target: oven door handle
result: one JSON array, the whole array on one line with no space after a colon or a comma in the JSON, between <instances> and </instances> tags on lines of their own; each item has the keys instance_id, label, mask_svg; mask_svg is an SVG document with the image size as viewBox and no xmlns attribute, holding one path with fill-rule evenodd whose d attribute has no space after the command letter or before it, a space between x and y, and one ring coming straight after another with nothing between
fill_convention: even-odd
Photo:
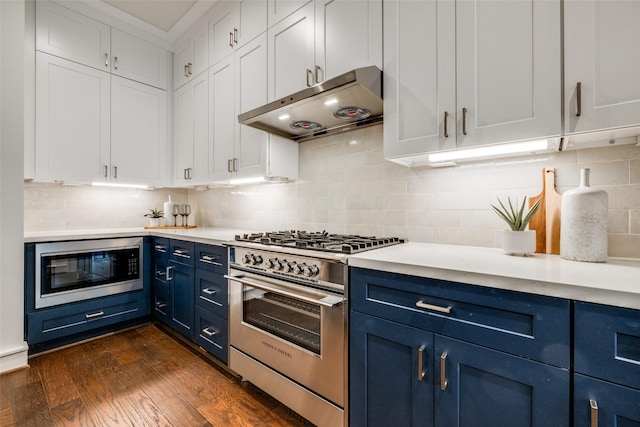
<instances>
[{"instance_id":1,"label":"oven door handle","mask_svg":"<svg viewBox=\"0 0 640 427\"><path fill-rule=\"evenodd\" d=\"M224 277L230 280L236 281L242 284L263 290L272 292L286 296L306 302L331 308L337 307L344 302L344 298L336 295L327 294L312 290L305 290L303 291L299 288L280 283L276 285L255 282L247 280L244 275L233 276L231 275L224 275ZM309 294L313 294L313 296L302 295L302 292Z\"/></svg>"}]
</instances>

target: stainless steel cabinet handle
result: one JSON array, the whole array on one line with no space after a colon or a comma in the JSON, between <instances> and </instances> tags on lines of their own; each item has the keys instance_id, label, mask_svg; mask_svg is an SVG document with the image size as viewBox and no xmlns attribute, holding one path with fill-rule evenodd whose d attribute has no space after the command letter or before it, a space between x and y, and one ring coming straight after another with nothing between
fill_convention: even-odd
<instances>
[{"instance_id":1,"label":"stainless steel cabinet handle","mask_svg":"<svg viewBox=\"0 0 640 427\"><path fill-rule=\"evenodd\" d=\"M577 102L576 111L576 116L581 116L581 82L577 82L576 87L576 104Z\"/></svg>"},{"instance_id":2,"label":"stainless steel cabinet handle","mask_svg":"<svg viewBox=\"0 0 640 427\"><path fill-rule=\"evenodd\" d=\"M185 77L189 77L189 73L188 66L186 63L184 66L184 75Z\"/></svg>"},{"instance_id":3,"label":"stainless steel cabinet handle","mask_svg":"<svg viewBox=\"0 0 640 427\"><path fill-rule=\"evenodd\" d=\"M232 167L232 159L228 159L228 172L233 172Z\"/></svg>"},{"instance_id":4,"label":"stainless steel cabinet handle","mask_svg":"<svg viewBox=\"0 0 640 427\"><path fill-rule=\"evenodd\" d=\"M104 165L104 177L107 178L108 176L108 165Z\"/></svg>"},{"instance_id":5,"label":"stainless steel cabinet handle","mask_svg":"<svg viewBox=\"0 0 640 427\"><path fill-rule=\"evenodd\" d=\"M107 53L105 53L105 67L108 67L109 65L109 54Z\"/></svg>"},{"instance_id":6,"label":"stainless steel cabinet handle","mask_svg":"<svg viewBox=\"0 0 640 427\"><path fill-rule=\"evenodd\" d=\"M165 276L166 276L167 273L162 271L163 270L159 270L157 271L156 272L156 276L160 277Z\"/></svg>"},{"instance_id":7,"label":"stainless steel cabinet handle","mask_svg":"<svg viewBox=\"0 0 640 427\"><path fill-rule=\"evenodd\" d=\"M192 75L192 65L193 65L190 61L187 65L188 74L189 76Z\"/></svg>"},{"instance_id":8,"label":"stainless steel cabinet handle","mask_svg":"<svg viewBox=\"0 0 640 427\"><path fill-rule=\"evenodd\" d=\"M446 110L444 113L444 137L447 138L448 138L448 113Z\"/></svg>"},{"instance_id":9,"label":"stainless steel cabinet handle","mask_svg":"<svg viewBox=\"0 0 640 427\"><path fill-rule=\"evenodd\" d=\"M321 66L316 65L315 68L315 83L320 83L319 73L322 71L320 67Z\"/></svg>"},{"instance_id":10,"label":"stainless steel cabinet handle","mask_svg":"<svg viewBox=\"0 0 640 427\"><path fill-rule=\"evenodd\" d=\"M463 107L462 110L462 131L463 135L465 135L467 134L466 127L466 115L467 111L466 107Z\"/></svg>"},{"instance_id":11,"label":"stainless steel cabinet handle","mask_svg":"<svg viewBox=\"0 0 640 427\"><path fill-rule=\"evenodd\" d=\"M232 47L233 47L233 34L231 31L229 34L229 46Z\"/></svg>"},{"instance_id":12,"label":"stainless steel cabinet handle","mask_svg":"<svg viewBox=\"0 0 640 427\"><path fill-rule=\"evenodd\" d=\"M211 337L212 337L216 335L216 332L211 330L208 327L204 329L201 331L208 336Z\"/></svg>"},{"instance_id":13,"label":"stainless steel cabinet handle","mask_svg":"<svg viewBox=\"0 0 640 427\"><path fill-rule=\"evenodd\" d=\"M451 313L452 306L443 307L430 304L424 303L422 299L415 303L417 307L435 311L444 313L449 314Z\"/></svg>"},{"instance_id":14,"label":"stainless steel cabinet handle","mask_svg":"<svg viewBox=\"0 0 640 427\"><path fill-rule=\"evenodd\" d=\"M117 71L118 68L118 58L116 55L114 58L114 66Z\"/></svg>"},{"instance_id":15,"label":"stainless steel cabinet handle","mask_svg":"<svg viewBox=\"0 0 640 427\"><path fill-rule=\"evenodd\" d=\"M160 308L165 308L167 304L165 303L157 302L156 304L156 308L162 309Z\"/></svg>"},{"instance_id":16,"label":"stainless steel cabinet handle","mask_svg":"<svg viewBox=\"0 0 640 427\"><path fill-rule=\"evenodd\" d=\"M423 356L425 348L425 345L422 345L418 350L418 370L417 375L418 377L418 381L422 381L426 374L423 369Z\"/></svg>"},{"instance_id":17,"label":"stainless steel cabinet handle","mask_svg":"<svg viewBox=\"0 0 640 427\"><path fill-rule=\"evenodd\" d=\"M167 281L172 280L172 278L169 273L170 273L171 269L173 269L173 267L171 266L167 266L166 269L166 277Z\"/></svg>"},{"instance_id":18,"label":"stainless steel cabinet handle","mask_svg":"<svg viewBox=\"0 0 640 427\"><path fill-rule=\"evenodd\" d=\"M307 87L311 87L313 83L312 84L314 77L312 70L308 69L306 69L306 83Z\"/></svg>"},{"instance_id":19,"label":"stainless steel cabinet handle","mask_svg":"<svg viewBox=\"0 0 640 427\"><path fill-rule=\"evenodd\" d=\"M446 378L446 365L447 353L443 353L440 358L440 388L443 392L446 388L448 384L448 382Z\"/></svg>"},{"instance_id":20,"label":"stainless steel cabinet handle","mask_svg":"<svg viewBox=\"0 0 640 427\"><path fill-rule=\"evenodd\" d=\"M114 166L114 176L112 176L116 179L117 179L118 171L118 170L117 166Z\"/></svg>"},{"instance_id":21,"label":"stainless steel cabinet handle","mask_svg":"<svg viewBox=\"0 0 640 427\"><path fill-rule=\"evenodd\" d=\"M98 312L90 314L86 314L85 317L87 319L89 319L103 316L104 314L103 310Z\"/></svg>"},{"instance_id":22,"label":"stainless steel cabinet handle","mask_svg":"<svg viewBox=\"0 0 640 427\"><path fill-rule=\"evenodd\" d=\"M233 41L236 45L238 42L238 30L239 29L235 28L233 30Z\"/></svg>"},{"instance_id":23,"label":"stainless steel cabinet handle","mask_svg":"<svg viewBox=\"0 0 640 427\"><path fill-rule=\"evenodd\" d=\"M159 252L166 253L166 247L165 247L161 245L156 245L155 248L155 250Z\"/></svg>"},{"instance_id":24,"label":"stainless steel cabinet handle","mask_svg":"<svg viewBox=\"0 0 640 427\"><path fill-rule=\"evenodd\" d=\"M212 289L206 288L201 290L203 291L202 292L208 295L215 295L216 293L216 291Z\"/></svg>"},{"instance_id":25,"label":"stainless steel cabinet handle","mask_svg":"<svg viewBox=\"0 0 640 427\"><path fill-rule=\"evenodd\" d=\"M233 172L237 172L238 170L238 160L237 158L233 158L233 163L232 161L233 167Z\"/></svg>"},{"instance_id":26,"label":"stainless steel cabinet handle","mask_svg":"<svg viewBox=\"0 0 640 427\"><path fill-rule=\"evenodd\" d=\"M220 263L215 261L216 259L217 258L213 257L205 255L206 256L202 256L199 261L205 263L219 266L223 265Z\"/></svg>"},{"instance_id":27,"label":"stainless steel cabinet handle","mask_svg":"<svg viewBox=\"0 0 640 427\"><path fill-rule=\"evenodd\" d=\"M591 398L589 402L590 404L590 411L591 423L591 427L598 427L598 406L596 400L592 399Z\"/></svg>"}]
</instances>

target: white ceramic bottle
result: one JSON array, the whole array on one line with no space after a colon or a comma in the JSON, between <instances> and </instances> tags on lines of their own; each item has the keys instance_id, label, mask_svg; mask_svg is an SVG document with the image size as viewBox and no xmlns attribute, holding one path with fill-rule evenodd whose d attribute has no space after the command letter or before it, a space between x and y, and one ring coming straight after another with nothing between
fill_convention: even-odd
<instances>
[{"instance_id":1,"label":"white ceramic bottle","mask_svg":"<svg viewBox=\"0 0 640 427\"><path fill-rule=\"evenodd\" d=\"M605 191L589 187L589 179L590 169L581 169L580 187L565 192L562 196L560 254L562 258L579 261L590 262L606 262L608 254L607 219L608 205L608 195Z\"/></svg>"},{"instance_id":2,"label":"white ceramic bottle","mask_svg":"<svg viewBox=\"0 0 640 427\"><path fill-rule=\"evenodd\" d=\"M168 201L164 202L163 207L164 216L165 220L165 225L168 226L175 226L175 218L172 214L173 207L174 203L171 200L171 195L168 196Z\"/></svg>"}]
</instances>

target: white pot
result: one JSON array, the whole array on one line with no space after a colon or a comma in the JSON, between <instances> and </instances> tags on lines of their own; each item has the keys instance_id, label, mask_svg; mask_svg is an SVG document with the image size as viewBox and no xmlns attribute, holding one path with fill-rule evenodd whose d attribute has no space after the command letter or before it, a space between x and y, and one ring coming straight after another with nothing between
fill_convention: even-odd
<instances>
[{"instance_id":1,"label":"white pot","mask_svg":"<svg viewBox=\"0 0 640 427\"><path fill-rule=\"evenodd\" d=\"M149 218L151 228L152 227L156 227L160 226L160 218Z\"/></svg>"},{"instance_id":2,"label":"white pot","mask_svg":"<svg viewBox=\"0 0 640 427\"><path fill-rule=\"evenodd\" d=\"M502 237L502 248L505 253L512 255L525 256L533 254L536 249L536 230L530 230L520 231L504 230Z\"/></svg>"}]
</instances>

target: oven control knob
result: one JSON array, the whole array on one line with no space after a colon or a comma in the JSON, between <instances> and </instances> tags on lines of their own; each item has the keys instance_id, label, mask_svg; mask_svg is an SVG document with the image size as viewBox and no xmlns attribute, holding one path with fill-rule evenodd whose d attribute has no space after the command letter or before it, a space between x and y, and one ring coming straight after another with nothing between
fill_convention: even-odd
<instances>
[{"instance_id":1,"label":"oven control knob","mask_svg":"<svg viewBox=\"0 0 640 427\"><path fill-rule=\"evenodd\" d=\"M303 274L307 266L304 262L303 264L297 264L296 267L296 274Z\"/></svg>"},{"instance_id":2,"label":"oven control knob","mask_svg":"<svg viewBox=\"0 0 640 427\"><path fill-rule=\"evenodd\" d=\"M277 260L277 258L272 258L267 261L267 267L271 269L272 269L276 266Z\"/></svg>"},{"instance_id":3,"label":"oven control knob","mask_svg":"<svg viewBox=\"0 0 640 427\"><path fill-rule=\"evenodd\" d=\"M279 270L283 270L285 266L286 262L286 260L276 260L276 269Z\"/></svg>"},{"instance_id":4,"label":"oven control knob","mask_svg":"<svg viewBox=\"0 0 640 427\"><path fill-rule=\"evenodd\" d=\"M251 263L252 259L252 255L250 254L245 254L243 258L243 262L244 264L248 264Z\"/></svg>"},{"instance_id":5,"label":"oven control knob","mask_svg":"<svg viewBox=\"0 0 640 427\"><path fill-rule=\"evenodd\" d=\"M294 262L289 262L288 264L287 262L287 267L286 271L289 272L294 272L295 266L296 268L296 263Z\"/></svg>"},{"instance_id":6,"label":"oven control knob","mask_svg":"<svg viewBox=\"0 0 640 427\"><path fill-rule=\"evenodd\" d=\"M261 256L260 255L256 255L252 257L252 264L254 265L258 265L262 264L263 260Z\"/></svg>"},{"instance_id":7,"label":"oven control knob","mask_svg":"<svg viewBox=\"0 0 640 427\"><path fill-rule=\"evenodd\" d=\"M318 267L314 265L309 265L311 266L307 266L305 272L305 276L309 277L313 277L319 274L319 269Z\"/></svg>"}]
</instances>

